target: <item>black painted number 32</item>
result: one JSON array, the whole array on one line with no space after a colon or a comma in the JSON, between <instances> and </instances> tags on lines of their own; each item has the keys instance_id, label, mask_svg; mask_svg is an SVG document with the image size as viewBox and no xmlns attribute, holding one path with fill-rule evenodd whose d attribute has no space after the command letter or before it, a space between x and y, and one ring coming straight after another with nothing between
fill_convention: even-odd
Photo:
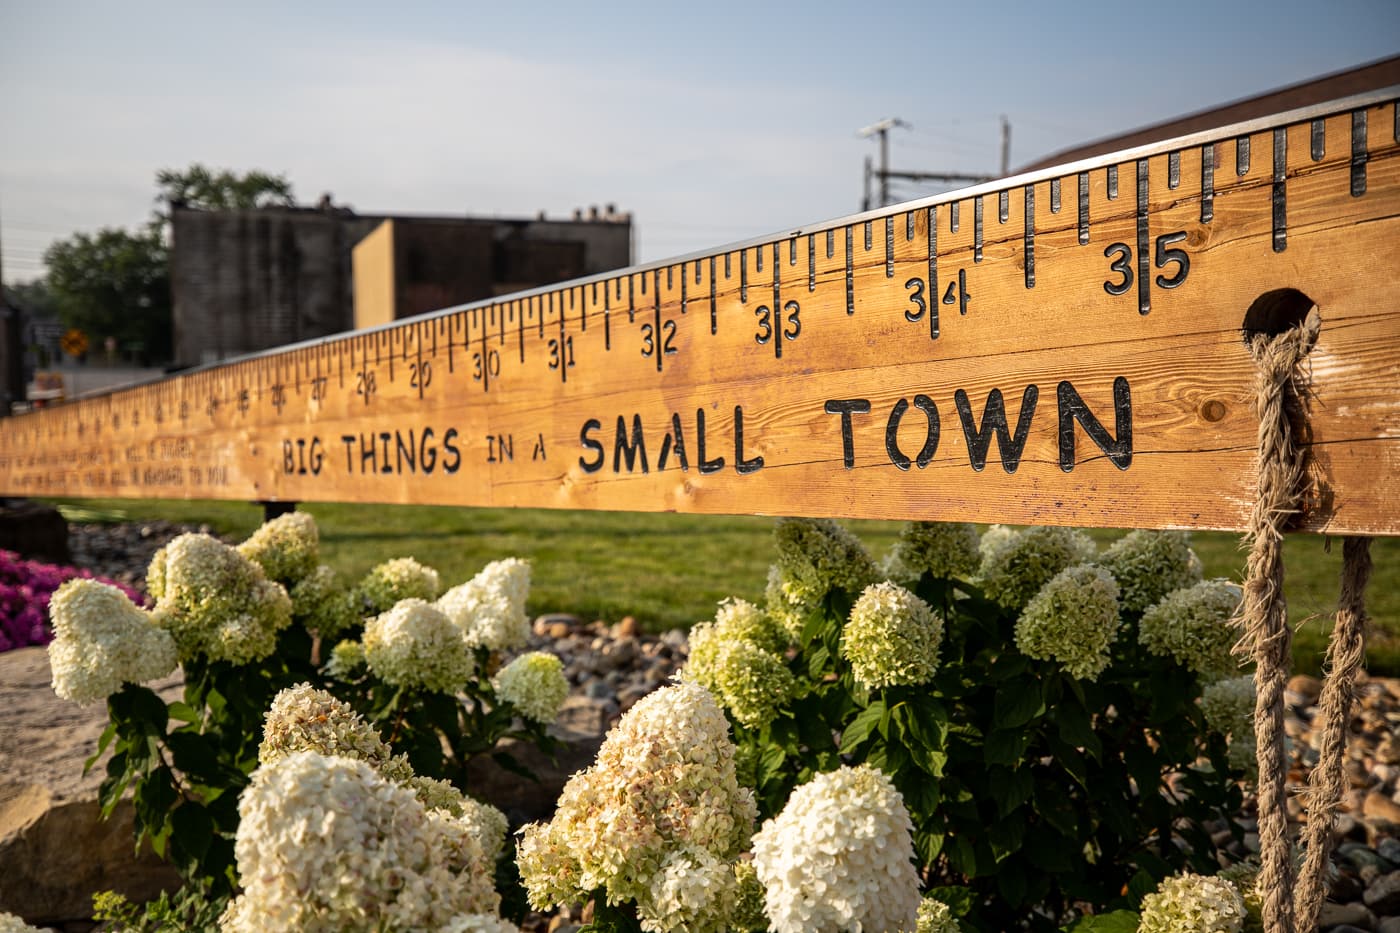
<instances>
[{"instance_id":1,"label":"black painted number 32","mask_svg":"<svg viewBox=\"0 0 1400 933\"><path fill-rule=\"evenodd\" d=\"M1184 284L1190 269L1190 258L1185 250L1175 248L1174 244L1184 241L1187 235L1183 230L1160 235L1155 242L1153 261L1156 268L1165 269L1169 266L1176 266L1175 271L1169 276L1161 273L1155 277L1155 283L1162 288L1172 289ZM1109 269L1120 277L1117 281L1109 280L1103 283L1104 291L1110 295L1117 296L1127 293L1134 285L1133 250L1127 243L1117 242L1105 247L1104 256L1113 260Z\"/></svg>"}]
</instances>

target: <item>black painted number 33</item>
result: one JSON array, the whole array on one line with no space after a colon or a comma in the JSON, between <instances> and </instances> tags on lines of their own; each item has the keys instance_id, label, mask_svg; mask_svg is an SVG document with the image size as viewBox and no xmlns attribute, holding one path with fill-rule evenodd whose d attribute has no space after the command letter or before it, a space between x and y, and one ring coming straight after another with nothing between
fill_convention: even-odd
<instances>
[{"instance_id":1,"label":"black painted number 33","mask_svg":"<svg viewBox=\"0 0 1400 933\"><path fill-rule=\"evenodd\" d=\"M1186 231L1176 231L1156 237L1153 259L1156 268L1165 270L1169 266L1176 267L1171 275L1160 274L1155 277L1157 287L1172 289L1184 284L1190 270L1190 258L1185 250L1173 246L1187 238ZM1104 257L1112 259L1109 269L1120 277L1116 280L1106 280L1103 284L1104 291L1113 296L1123 295L1133 287L1135 277L1133 269L1133 250L1127 243L1117 242L1105 247Z\"/></svg>"}]
</instances>

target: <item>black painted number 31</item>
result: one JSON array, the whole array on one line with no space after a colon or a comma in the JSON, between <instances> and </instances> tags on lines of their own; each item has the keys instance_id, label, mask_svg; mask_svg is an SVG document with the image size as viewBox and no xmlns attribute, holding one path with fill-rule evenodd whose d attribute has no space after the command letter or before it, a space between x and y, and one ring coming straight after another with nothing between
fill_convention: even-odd
<instances>
[{"instance_id":1,"label":"black painted number 31","mask_svg":"<svg viewBox=\"0 0 1400 933\"><path fill-rule=\"evenodd\" d=\"M1156 268L1161 269L1175 265L1175 270L1171 276L1160 274L1155 277L1156 286L1169 289L1176 288L1184 283L1190 270L1190 258L1185 250L1175 248L1174 244L1184 241L1187 235L1184 230L1160 235L1155 242L1153 262ZM1104 291L1110 295L1119 296L1128 292L1134 284L1133 259L1133 249L1126 243L1116 242L1105 248L1104 255L1112 260L1109 269L1120 277L1117 281L1108 280L1103 283Z\"/></svg>"}]
</instances>

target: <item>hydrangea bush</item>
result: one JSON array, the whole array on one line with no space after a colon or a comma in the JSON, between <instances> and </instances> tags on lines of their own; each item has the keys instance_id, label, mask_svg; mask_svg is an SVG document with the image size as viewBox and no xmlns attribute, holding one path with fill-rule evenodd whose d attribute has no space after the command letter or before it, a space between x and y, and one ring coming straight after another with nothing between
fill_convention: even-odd
<instances>
[{"instance_id":1,"label":"hydrangea bush","mask_svg":"<svg viewBox=\"0 0 1400 933\"><path fill-rule=\"evenodd\" d=\"M768 625L750 621L748 631L788 634L785 650L732 630L725 640L725 665L710 642L719 620L704 629L683 676L713 687L735 730L741 779L755 789L761 818L779 815L798 787L840 767L873 766L889 777L908 811L924 890L967 930L1058 929L1087 904L1099 910L1134 909L1159 881L1181 871L1214 872L1219 866L1207 824L1237 815L1242 798L1240 687L1214 687L1203 708L1201 695L1225 676L1242 674L1233 660L1225 667L1238 591L1227 584L1201 581L1200 563L1179 533L1134 532L1100 552L1083 532L1056 528L990 529L981 539L967 526L911 525L881 566L893 580L876 580L875 563L854 538L830 522L788 519L777 524L778 557L768 579ZM763 708L734 684L770 684ZM928 924L943 923L941 909L927 908ZM1192 626L1184 639L1175 626Z\"/></svg>"},{"instance_id":2,"label":"hydrangea bush","mask_svg":"<svg viewBox=\"0 0 1400 933\"><path fill-rule=\"evenodd\" d=\"M111 748L100 798L105 814L131 789L138 835L180 870L191 894L186 901L219 904L244 891L224 919L225 929L499 929L494 863L508 857L503 814L466 796L468 760L483 753L526 775L513 758L495 748L506 737L553 748L548 731L569 688L557 658L538 652L504 666L503 652L523 646L530 566L521 560L498 561L469 583L479 598L433 604L441 588L437 572L408 557L380 564L358 583L342 581L320 561L317 529L311 516L293 512L268 523L235 548L207 535L183 534L155 553L146 576L154 607L140 608L122 590L91 580L72 580L55 591L50 607L55 638L49 649L56 693L78 702L107 701L110 723L89 766ZM140 912L109 898L104 910L134 931L185 909L185 901ZM169 705L144 684L169 674L178 664L184 672L184 697ZM270 833L272 824L304 841L321 832L332 849L292 851ZM389 873L397 895L355 885L369 865ZM336 853L333 847L373 838L380 854ZM254 815L262 826L255 837L237 833ZM425 839L448 855L424 862ZM339 817L372 800L380 809ZM321 899L303 897L313 887Z\"/></svg>"}]
</instances>

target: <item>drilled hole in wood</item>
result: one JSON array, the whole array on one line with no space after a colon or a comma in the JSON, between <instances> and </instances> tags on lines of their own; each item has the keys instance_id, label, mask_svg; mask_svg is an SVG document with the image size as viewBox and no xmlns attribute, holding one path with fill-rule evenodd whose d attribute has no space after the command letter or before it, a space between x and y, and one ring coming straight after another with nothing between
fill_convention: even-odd
<instances>
[{"instance_id":1,"label":"drilled hole in wood","mask_svg":"<svg viewBox=\"0 0 1400 933\"><path fill-rule=\"evenodd\" d=\"M1245 315L1242 327L1244 340L1247 344L1255 335L1277 336L1302 323L1315 306L1315 302L1303 292L1292 288L1283 288L1265 292L1252 303Z\"/></svg>"}]
</instances>

